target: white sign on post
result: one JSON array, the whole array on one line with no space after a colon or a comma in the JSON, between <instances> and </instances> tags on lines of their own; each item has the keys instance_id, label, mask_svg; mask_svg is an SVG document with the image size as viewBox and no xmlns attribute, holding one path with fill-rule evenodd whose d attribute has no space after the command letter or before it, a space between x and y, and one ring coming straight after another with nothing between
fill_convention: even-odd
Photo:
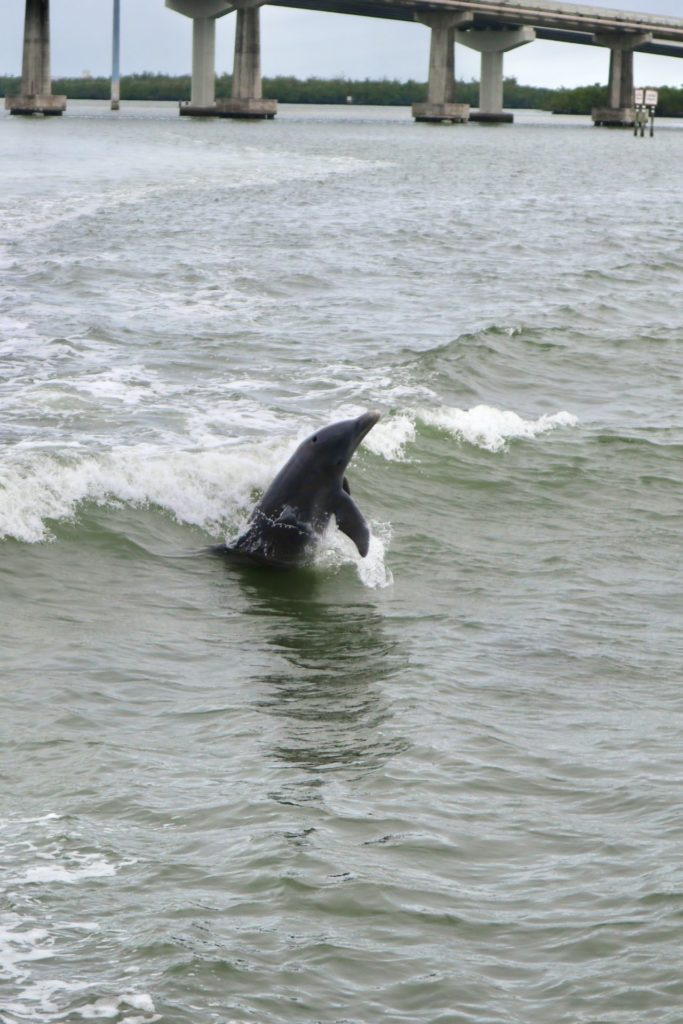
<instances>
[{"instance_id":1,"label":"white sign on post","mask_svg":"<svg viewBox=\"0 0 683 1024\"><path fill-rule=\"evenodd\" d=\"M644 91L642 88L634 89L634 106L638 107L644 105Z\"/></svg>"},{"instance_id":2,"label":"white sign on post","mask_svg":"<svg viewBox=\"0 0 683 1024\"><path fill-rule=\"evenodd\" d=\"M644 101L646 106L656 107L658 100L658 91L654 89L645 89L645 99Z\"/></svg>"}]
</instances>

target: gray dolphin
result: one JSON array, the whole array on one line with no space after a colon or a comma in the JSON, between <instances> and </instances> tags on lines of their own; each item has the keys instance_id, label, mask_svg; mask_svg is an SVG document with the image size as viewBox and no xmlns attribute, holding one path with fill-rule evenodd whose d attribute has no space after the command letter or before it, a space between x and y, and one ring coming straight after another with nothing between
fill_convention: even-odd
<instances>
[{"instance_id":1,"label":"gray dolphin","mask_svg":"<svg viewBox=\"0 0 683 1024\"><path fill-rule=\"evenodd\" d=\"M310 558L321 535L333 514L339 528L353 541L362 557L368 554L370 532L366 521L351 497L345 470L359 444L380 418L379 412L367 412L357 418L334 423L318 431L302 442L274 479L252 512L245 532L232 544L215 548L214 552L228 555L244 561L284 567L300 564Z\"/></svg>"}]
</instances>

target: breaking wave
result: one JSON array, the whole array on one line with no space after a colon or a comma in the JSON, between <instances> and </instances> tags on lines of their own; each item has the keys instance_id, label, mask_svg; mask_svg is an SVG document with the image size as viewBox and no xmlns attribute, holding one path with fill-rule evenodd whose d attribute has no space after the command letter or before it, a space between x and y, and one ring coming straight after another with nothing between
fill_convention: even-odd
<instances>
[{"instance_id":1,"label":"breaking wave","mask_svg":"<svg viewBox=\"0 0 683 1024\"><path fill-rule=\"evenodd\" d=\"M197 527L216 537L239 530L256 496L264 488L302 435L270 441L229 444L202 450L174 450L157 444L118 447L107 453L85 453L81 450L25 449L17 446L0 466L0 537L33 543L52 539L50 523L74 521L84 503L113 506L158 507L183 524ZM420 427L438 429L463 442L498 453L512 440L530 440L557 428L575 426L578 418L567 412L559 412L530 421L513 412L480 405L468 410L441 406L397 413L384 418L365 439L363 447L371 454L397 463L405 459L408 446L419 446ZM375 535L375 564L383 563L382 551L388 546L390 533ZM334 549L334 558L342 558L340 549Z\"/></svg>"},{"instance_id":2,"label":"breaking wave","mask_svg":"<svg viewBox=\"0 0 683 1024\"><path fill-rule=\"evenodd\" d=\"M420 425L434 428L444 432L459 440L492 452L498 452L504 449L511 440L529 440L560 427L572 427L578 424L577 416L565 411L543 415L535 420L525 419L513 411L500 409L486 405L478 405L468 410L443 406L401 413L380 422L366 439L365 444L373 452L389 460L400 460L406 457L406 446L416 441Z\"/></svg>"}]
</instances>

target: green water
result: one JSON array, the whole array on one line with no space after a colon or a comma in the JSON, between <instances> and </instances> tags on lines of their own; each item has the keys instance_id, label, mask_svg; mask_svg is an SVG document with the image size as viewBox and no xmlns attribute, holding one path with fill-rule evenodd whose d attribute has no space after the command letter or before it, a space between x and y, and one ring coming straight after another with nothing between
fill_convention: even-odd
<instances>
[{"instance_id":1,"label":"green water","mask_svg":"<svg viewBox=\"0 0 683 1024\"><path fill-rule=\"evenodd\" d=\"M531 113L511 128L415 126L404 110L283 108L275 123L256 125L181 120L172 106L130 105L117 117L98 104L74 104L61 121L0 120L0 573L3 703L0 808L0 1020L5 1024L110 1020L122 1024L680 1024L683 873L681 640L683 249L679 204L683 132L672 124L650 141ZM349 467L351 491L374 531L368 560L334 530L324 537L315 566L293 573L229 567L205 551L241 529L254 499L302 437L320 425L376 407L384 414Z\"/></svg>"}]
</instances>

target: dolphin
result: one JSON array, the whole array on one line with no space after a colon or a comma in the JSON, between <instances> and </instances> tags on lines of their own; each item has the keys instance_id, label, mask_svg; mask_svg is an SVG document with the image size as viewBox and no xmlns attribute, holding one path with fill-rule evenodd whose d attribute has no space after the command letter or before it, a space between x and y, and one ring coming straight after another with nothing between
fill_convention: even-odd
<instances>
[{"instance_id":1,"label":"dolphin","mask_svg":"<svg viewBox=\"0 0 683 1024\"><path fill-rule=\"evenodd\" d=\"M237 560L279 567L290 567L302 564L310 559L321 536L333 515L339 529L353 541L362 557L368 554L370 533L367 523L352 498L345 472L348 464L360 443L380 418L380 413L372 411L355 418L334 423L316 432L302 442L274 479L252 511L246 529L233 543L212 549L215 553L227 555Z\"/></svg>"}]
</instances>

